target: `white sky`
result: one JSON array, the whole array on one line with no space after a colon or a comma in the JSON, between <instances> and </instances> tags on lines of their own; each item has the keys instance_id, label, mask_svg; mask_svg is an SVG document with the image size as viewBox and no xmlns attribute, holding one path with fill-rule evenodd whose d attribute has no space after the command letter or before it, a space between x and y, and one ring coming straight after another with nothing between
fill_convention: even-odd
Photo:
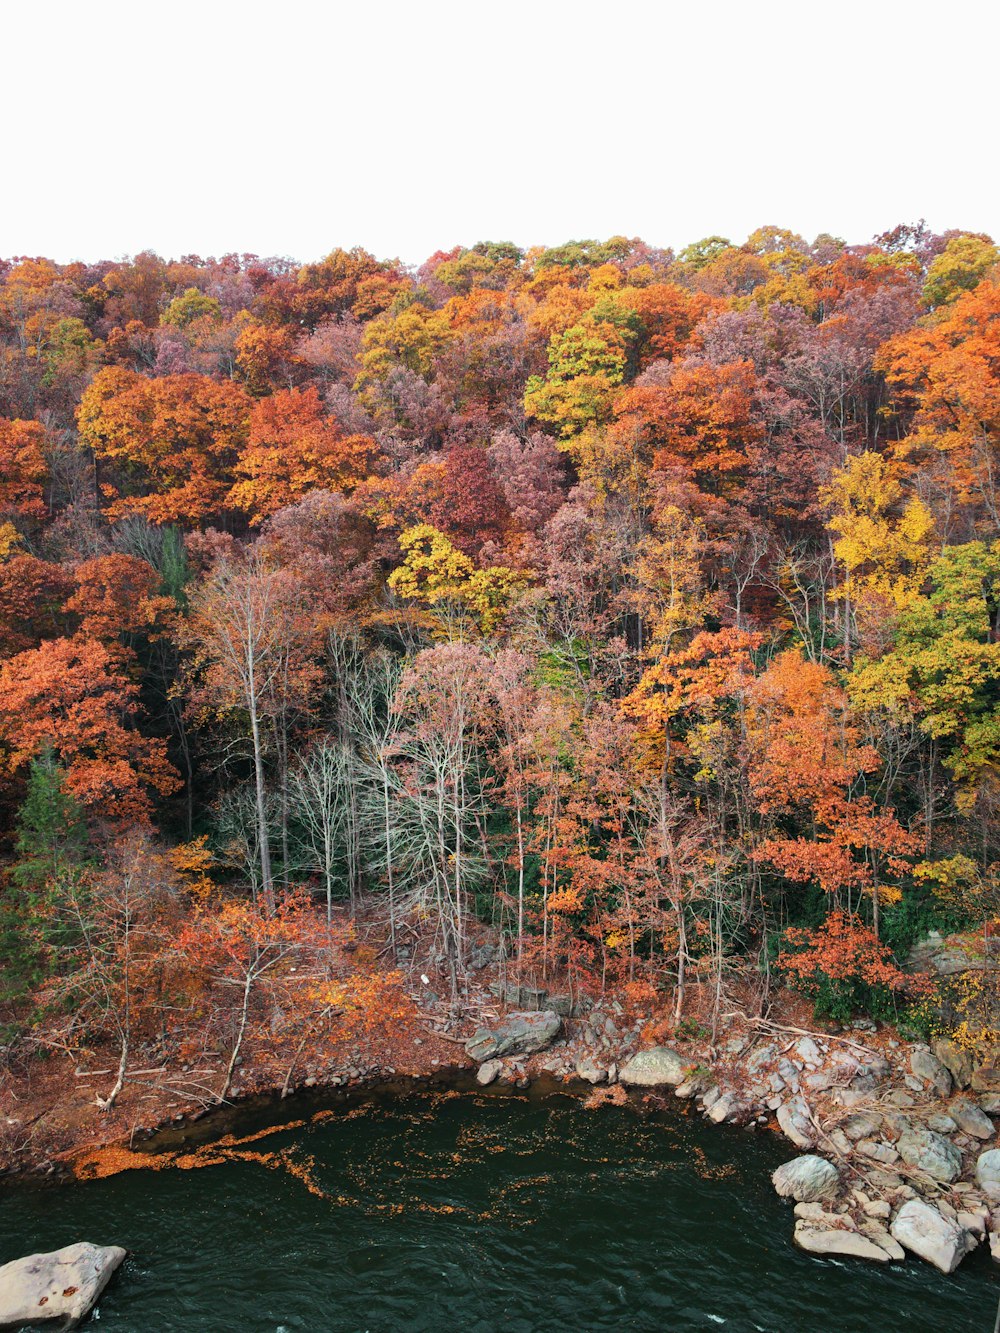
<instances>
[{"instance_id":1,"label":"white sky","mask_svg":"<svg viewBox=\"0 0 1000 1333\"><path fill-rule=\"evenodd\" d=\"M0 255L45 254L57 260L111 258L150 247L167 257L244 251L313 259L342 244L417 263L436 249L493 238L528 244L624 234L675 248L714 232L741 241L755 226L773 222L812 237L824 230L859 243L903 220L1000 233L995 70L1000 6L987 0L779 0L775 2L591 0L414 0L410 3L188 0L155 5L142 0L9 0L2 19L4 125Z\"/></svg>"}]
</instances>

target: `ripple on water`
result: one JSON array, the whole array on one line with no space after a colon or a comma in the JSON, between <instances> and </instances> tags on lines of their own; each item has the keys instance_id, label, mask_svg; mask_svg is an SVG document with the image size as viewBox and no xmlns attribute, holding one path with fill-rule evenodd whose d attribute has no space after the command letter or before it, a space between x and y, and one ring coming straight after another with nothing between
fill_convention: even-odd
<instances>
[{"instance_id":1,"label":"ripple on water","mask_svg":"<svg viewBox=\"0 0 1000 1333\"><path fill-rule=\"evenodd\" d=\"M131 1255L101 1305L101 1328L129 1333L275 1333L305 1330L525 1330L607 1329L692 1330L714 1327L782 1333L979 1333L992 1326L1000 1284L986 1257L979 1254L949 1279L914 1261L887 1269L804 1256L791 1246L792 1213L771 1192L768 1173L790 1153L776 1140L706 1126L678 1109L645 1118L624 1107L584 1111L574 1098L424 1092L339 1112L321 1122L230 1141L203 1170L135 1172L58 1188L19 1188L0 1195L0 1260L82 1239L126 1244Z\"/></svg>"}]
</instances>

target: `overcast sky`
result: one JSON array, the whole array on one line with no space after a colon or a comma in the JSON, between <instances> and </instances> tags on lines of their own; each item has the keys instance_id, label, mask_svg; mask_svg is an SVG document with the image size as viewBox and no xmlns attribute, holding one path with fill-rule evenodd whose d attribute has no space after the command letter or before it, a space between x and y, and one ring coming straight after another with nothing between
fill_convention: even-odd
<instances>
[{"instance_id":1,"label":"overcast sky","mask_svg":"<svg viewBox=\"0 0 1000 1333\"><path fill-rule=\"evenodd\" d=\"M494 238L529 244L622 234L676 247L715 232L739 241L764 222L787 226L811 239L824 230L857 243L904 220L1000 234L995 65L1000 5L967 0L931 5L868 0L684 3L413 0L409 3L200 0L154 5L135 0L52 0L47 4L11 3L3 17L4 132L0 254L45 254L58 260L112 258L150 248L168 257L241 251L314 259L339 244L417 263L436 249Z\"/></svg>"}]
</instances>

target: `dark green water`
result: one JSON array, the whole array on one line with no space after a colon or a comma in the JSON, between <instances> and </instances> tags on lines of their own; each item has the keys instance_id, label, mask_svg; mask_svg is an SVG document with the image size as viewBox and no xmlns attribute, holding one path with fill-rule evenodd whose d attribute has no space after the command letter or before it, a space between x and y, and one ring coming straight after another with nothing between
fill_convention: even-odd
<instances>
[{"instance_id":1,"label":"dark green water","mask_svg":"<svg viewBox=\"0 0 1000 1333\"><path fill-rule=\"evenodd\" d=\"M42 1188L18 1186L0 1193L0 1261L82 1239L125 1245L131 1255L101 1302L97 1328L134 1333L324 1330L546 1330L551 1329L766 1330L770 1333L896 1333L992 1333L1000 1285L1000 1271L981 1250L949 1279L915 1260L889 1267L808 1258L792 1248L792 1213L771 1192L768 1173L791 1152L775 1138L707 1126L679 1109L644 1118L629 1108L582 1109L576 1097L531 1094L422 1092L377 1098L365 1107L343 1102L332 1120L275 1134L251 1146L308 1169L321 1198L287 1168L242 1160L187 1171L133 1172L98 1181Z\"/></svg>"}]
</instances>

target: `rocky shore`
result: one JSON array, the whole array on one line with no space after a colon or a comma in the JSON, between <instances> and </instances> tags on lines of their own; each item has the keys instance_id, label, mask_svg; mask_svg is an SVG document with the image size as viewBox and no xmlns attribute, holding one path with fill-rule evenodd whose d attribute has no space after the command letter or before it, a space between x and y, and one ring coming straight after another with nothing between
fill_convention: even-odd
<instances>
[{"instance_id":1,"label":"rocky shore","mask_svg":"<svg viewBox=\"0 0 1000 1333\"><path fill-rule=\"evenodd\" d=\"M812 1254L852 1256L878 1262L899 1261L909 1251L948 1273L982 1243L1000 1263L1000 1163L996 1119L1000 1114L1000 1057L977 1065L954 1043L940 1039L930 1046L907 1043L863 1019L848 1033L823 1034L767 1022L746 1023L716 1049L702 1042L642 1047L642 1022L623 1027L621 1006L611 1003L566 1024L556 1012L509 1014L502 1025L478 1030L465 1049L479 1064L478 1080L486 1086L498 1078L523 1085L537 1072L587 1081L612 1099L615 1085L641 1095L687 1099L712 1122L780 1132L801 1154L774 1173L775 1189L794 1203L794 1243Z\"/></svg>"},{"instance_id":2,"label":"rocky shore","mask_svg":"<svg viewBox=\"0 0 1000 1333\"><path fill-rule=\"evenodd\" d=\"M589 1103L679 1099L714 1123L781 1134L799 1154L775 1174L775 1188L794 1205L794 1240L803 1250L890 1262L912 1252L948 1273L979 1245L988 1245L1000 1263L1000 1057L975 1065L966 1053L946 1040L919 1046L864 1019L841 1032L807 1031L784 1009L785 1022L733 1018L716 1047L696 1028L694 1038L660 1045L643 1017L630 1017L619 1000L609 997L597 1002L484 983L459 1015L422 994L421 1021L393 1051L356 1048L337 1053L307 1052L293 1083L276 1078L272 1069L251 1059L241 1070L235 1101L299 1090L350 1089L429 1078L474 1076L482 1087L498 1082L526 1088L537 1077L590 1086ZM201 1102L151 1116L123 1133L122 1120L104 1125L66 1141L50 1158L23 1158L7 1167L104 1174L143 1165L138 1147L155 1148L168 1128L183 1139L192 1121L213 1125L218 1112Z\"/></svg>"}]
</instances>

